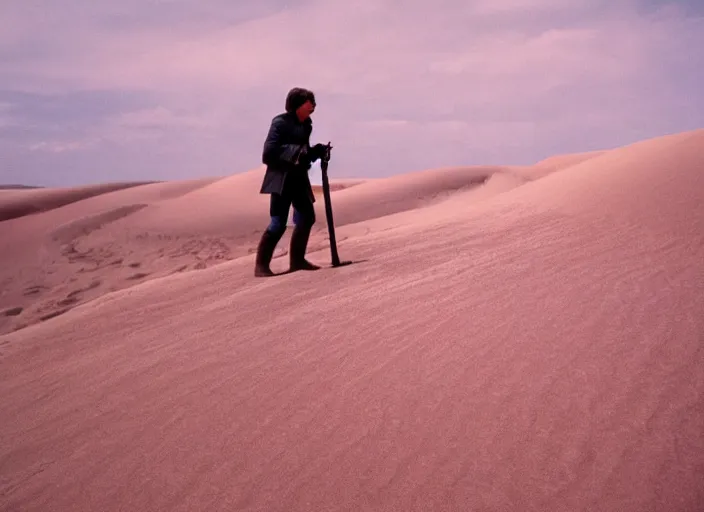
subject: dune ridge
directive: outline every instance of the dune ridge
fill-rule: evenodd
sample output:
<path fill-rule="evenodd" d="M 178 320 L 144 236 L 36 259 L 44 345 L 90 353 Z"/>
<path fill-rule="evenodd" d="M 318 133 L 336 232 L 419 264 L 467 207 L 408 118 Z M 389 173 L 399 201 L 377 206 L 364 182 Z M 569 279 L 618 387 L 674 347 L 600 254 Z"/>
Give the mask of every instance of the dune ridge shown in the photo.
<path fill-rule="evenodd" d="M 27 185 L 19 184 L 0 184 L 0 191 L 18 190 L 39 189 L 44 187 L 38 186 Z"/>
<path fill-rule="evenodd" d="M 251 253 L 193 272 L 158 276 L 99 296 L 53 318 L 0 336 L 1 416 L 15 421 L 0 423 L 1 504 L 4 510 L 125 510 L 355 510 L 698 511 L 704 506 L 704 317 L 704 186 L 704 129 L 619 147 L 536 178 L 531 168 L 504 168 L 485 173 L 432 171 L 408 178 L 407 199 L 416 209 L 379 207 L 371 182 L 334 192 L 334 201 L 349 211 L 339 230 L 341 255 L 357 262 L 347 267 L 261 279 L 253 279 Z M 116 233 L 139 218 L 181 234 L 197 229 L 197 218 L 188 218 L 186 227 L 173 225 L 187 195 L 165 201 L 128 203 L 150 205 L 121 216 L 114 210 L 105 226 Z M 257 201 L 243 185 L 256 182 L 254 172 L 193 190 L 191 198 L 199 206 L 212 194 L 213 211 L 222 207 L 237 184 L 244 201 Z M 328 254 L 321 237 L 312 261 L 327 262 Z M 228 217 L 228 213 L 203 212 L 204 223 Z"/>
<path fill-rule="evenodd" d="M 0 223 L 0 234 L 6 243 L 0 280 L 6 292 L 0 299 L 0 333 L 23 328 L 36 322 L 62 314 L 77 305 L 141 281 L 181 272 L 196 270 L 251 255 L 268 220 L 268 197 L 259 193 L 263 168 L 256 169 L 222 178 L 147 184 L 83 199 L 43 213 Z M 458 167 L 417 172 L 405 176 L 374 180 L 330 180 L 334 196 L 335 220 L 341 243 L 346 237 L 409 222 L 402 214 L 419 215 L 424 207 L 450 199 L 461 192 L 482 188 L 487 196 L 524 183 L 517 171 L 496 167 Z M 315 207 L 318 221 L 311 236 L 310 247 L 312 251 L 327 247 L 328 237 L 323 201 L 320 195 Z M 286 266 L 290 230 L 276 250 L 274 267 Z M 511 185 L 496 188 L 502 180 Z"/>
<path fill-rule="evenodd" d="M 142 185 L 150 182 L 130 182 L 126 183 L 111 183 L 63 188 L 36 188 L 14 187 L 10 189 L 3 189 L 3 194 L 0 195 L 0 222 L 20 217 L 50 210 L 88 198 L 115 191 Z"/>
<path fill-rule="evenodd" d="M 598 151 L 592 151 L 570 154 L 555 155 L 542 160 L 531 166 L 531 176 L 536 179 L 547 175 L 558 170 L 562 170 L 608 153 L 608 150 L 600 150 Z"/>

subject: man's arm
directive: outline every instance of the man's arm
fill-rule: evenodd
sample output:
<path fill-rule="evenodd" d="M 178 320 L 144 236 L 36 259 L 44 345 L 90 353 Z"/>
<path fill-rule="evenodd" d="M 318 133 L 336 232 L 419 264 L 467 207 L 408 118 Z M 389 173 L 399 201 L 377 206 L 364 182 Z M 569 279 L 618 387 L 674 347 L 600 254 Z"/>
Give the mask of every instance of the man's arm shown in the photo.
<path fill-rule="evenodd" d="M 264 144 L 262 158 L 263 163 L 267 165 L 273 165 L 277 163 L 284 162 L 291 164 L 295 164 L 303 147 L 302 145 L 292 144 L 282 144 L 284 127 L 284 123 L 282 119 L 277 119 L 272 122 Z"/>

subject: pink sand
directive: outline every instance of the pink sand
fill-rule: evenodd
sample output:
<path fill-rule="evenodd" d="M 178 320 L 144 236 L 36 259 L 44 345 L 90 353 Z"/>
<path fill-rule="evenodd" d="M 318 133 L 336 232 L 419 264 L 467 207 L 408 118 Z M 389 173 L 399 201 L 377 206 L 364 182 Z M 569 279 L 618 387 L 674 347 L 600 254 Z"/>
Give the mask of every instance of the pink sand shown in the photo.
<path fill-rule="evenodd" d="M 0 511 L 136 511 L 329 511 L 336 510 L 453 511 L 704 511 L 704 129 L 588 155 L 563 156 L 529 167 L 485 167 L 440 169 L 354 184 L 333 193 L 340 256 L 358 262 L 347 267 L 261 279 L 252 277 L 254 246 L 267 220 L 266 197 L 257 194 L 262 169 L 227 178 L 130 186 L 0 222 L 0 313 Z M 326 266 L 330 260 L 322 199 L 309 259 Z M 285 270 L 289 230 L 273 263 L 274 270 Z"/>

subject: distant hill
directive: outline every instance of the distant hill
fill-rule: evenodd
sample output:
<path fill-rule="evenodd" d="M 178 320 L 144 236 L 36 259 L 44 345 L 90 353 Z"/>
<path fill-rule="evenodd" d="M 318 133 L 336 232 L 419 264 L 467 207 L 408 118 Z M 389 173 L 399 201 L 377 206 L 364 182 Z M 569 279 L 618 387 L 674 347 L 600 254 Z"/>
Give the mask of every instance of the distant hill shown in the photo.
<path fill-rule="evenodd" d="M 4 185 L 0 184 L 0 190 L 7 190 L 28 189 L 35 189 L 42 188 L 44 187 L 36 186 L 21 185 L 15 184 L 10 184 Z"/>

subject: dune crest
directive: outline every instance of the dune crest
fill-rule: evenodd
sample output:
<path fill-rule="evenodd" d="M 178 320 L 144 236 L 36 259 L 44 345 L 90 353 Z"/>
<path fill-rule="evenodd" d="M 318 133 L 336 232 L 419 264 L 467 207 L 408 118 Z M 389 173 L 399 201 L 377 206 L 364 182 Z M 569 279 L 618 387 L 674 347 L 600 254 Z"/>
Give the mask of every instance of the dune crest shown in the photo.
<path fill-rule="evenodd" d="M 166 274 L 94 298 L 46 321 L 0 336 L 0 415 L 13 421 L 0 422 L 3 507 L 9 510 L 286 510 L 485 510 L 696 511 L 704 505 L 704 316 L 704 186 L 704 129 L 617 148 L 533 180 L 529 168 L 492 168 L 436 171 L 360 184 L 334 193 L 335 205 L 341 204 L 340 253 L 354 265 L 262 279 L 253 278 L 251 253 L 195 272 Z M 94 248 L 145 223 L 152 229 L 171 229 L 169 237 L 187 236 L 203 218 L 204 240 L 216 233 L 210 222 L 226 222 L 232 196 L 242 198 L 243 211 L 262 199 L 251 194 L 259 175 L 252 171 L 165 201 L 123 203 L 149 205 L 108 222 L 82 240 Z M 211 197 L 212 210 L 185 209 L 189 196 L 199 208 Z M 310 260 L 329 261 L 324 243 Z M 231 224 L 244 235 L 251 226 Z"/>
<path fill-rule="evenodd" d="M 24 216 L 47 211 L 89 198 L 112 192 L 142 185 L 150 182 L 130 182 L 128 183 L 112 183 L 66 188 L 15 188 L 2 191 L 0 195 L 0 222 Z"/>
<path fill-rule="evenodd" d="M 567 168 L 606 154 L 609 150 L 602 150 L 600 151 L 594 151 L 570 154 L 557 155 L 549 157 L 534 164 L 530 169 L 530 174 L 533 178 L 537 179 Z"/>

